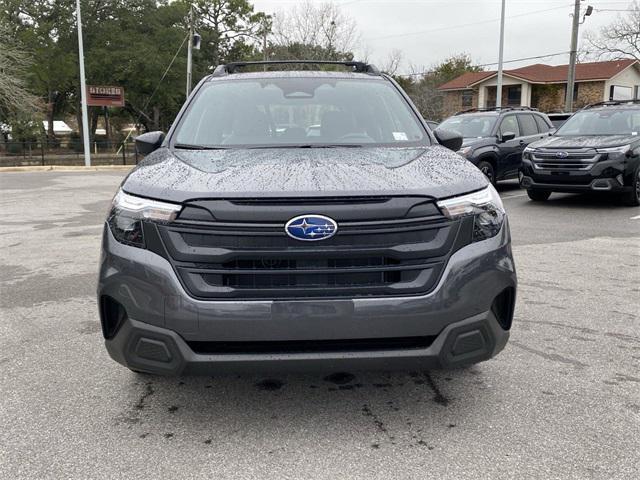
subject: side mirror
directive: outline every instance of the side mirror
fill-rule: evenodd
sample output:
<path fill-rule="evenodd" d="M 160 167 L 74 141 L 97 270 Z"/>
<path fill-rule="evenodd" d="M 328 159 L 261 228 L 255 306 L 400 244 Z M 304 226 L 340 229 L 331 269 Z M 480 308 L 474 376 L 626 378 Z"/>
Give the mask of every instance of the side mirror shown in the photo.
<path fill-rule="evenodd" d="M 449 149 L 454 151 L 458 151 L 462 145 L 463 141 L 463 137 L 458 133 L 454 131 L 450 130 L 437 128 L 433 132 L 436 138 L 441 145 Z"/>
<path fill-rule="evenodd" d="M 501 135 L 500 140 L 501 142 L 505 142 L 511 140 L 513 140 L 516 136 L 517 135 L 513 132 L 508 131 L 506 132 L 505 132 Z"/>
<path fill-rule="evenodd" d="M 548 131 L 548 135 L 551 136 L 555 134 L 557 130 L 556 128 L 553 128 Z"/>
<path fill-rule="evenodd" d="M 143 155 L 147 155 L 158 149 L 161 145 L 165 137 L 164 132 L 158 131 L 154 131 L 145 133 L 135 138 L 135 144 L 136 150 L 139 154 Z"/>

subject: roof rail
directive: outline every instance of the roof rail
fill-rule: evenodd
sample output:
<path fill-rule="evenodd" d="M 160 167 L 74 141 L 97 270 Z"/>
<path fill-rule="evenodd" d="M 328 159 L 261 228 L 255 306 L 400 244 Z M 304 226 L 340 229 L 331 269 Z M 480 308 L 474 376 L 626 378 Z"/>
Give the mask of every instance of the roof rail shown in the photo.
<path fill-rule="evenodd" d="M 611 100 L 593 103 L 585 106 L 581 109 L 587 109 L 595 107 L 604 106 L 612 106 L 632 103 L 636 104 L 640 103 L 640 99 L 629 99 L 627 100 Z"/>
<path fill-rule="evenodd" d="M 478 107 L 463 110 L 456 112 L 454 115 L 477 112 L 504 111 L 518 110 L 527 111 L 538 111 L 538 109 L 536 108 L 525 106 L 506 106 L 504 107 L 484 107 L 476 108 Z"/>
<path fill-rule="evenodd" d="M 271 60 L 267 61 L 257 61 L 235 62 L 218 65 L 211 76 L 221 76 L 236 73 L 237 69 L 249 66 L 287 65 L 285 64 L 298 65 L 338 65 L 352 67 L 356 73 L 366 73 L 379 75 L 380 71 L 374 65 L 358 61 L 340 61 L 318 60 Z"/>

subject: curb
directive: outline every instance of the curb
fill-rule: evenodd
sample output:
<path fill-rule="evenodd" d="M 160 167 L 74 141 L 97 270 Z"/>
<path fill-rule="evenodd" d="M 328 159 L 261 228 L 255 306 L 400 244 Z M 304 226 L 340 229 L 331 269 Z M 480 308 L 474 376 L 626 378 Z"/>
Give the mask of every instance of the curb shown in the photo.
<path fill-rule="evenodd" d="M 85 166 L 64 166 L 52 165 L 50 166 L 24 166 L 0 167 L 0 173 L 11 172 L 39 172 L 48 171 L 71 172 L 103 171 L 127 171 L 135 167 L 135 165 L 129 165 L 125 166 L 119 165 Z"/>

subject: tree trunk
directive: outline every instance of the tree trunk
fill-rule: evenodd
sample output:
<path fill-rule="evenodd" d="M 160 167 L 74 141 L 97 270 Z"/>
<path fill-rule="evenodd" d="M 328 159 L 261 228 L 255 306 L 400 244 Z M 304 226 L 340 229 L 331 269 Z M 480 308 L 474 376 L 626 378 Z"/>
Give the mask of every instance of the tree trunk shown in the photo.
<path fill-rule="evenodd" d="M 160 130 L 160 109 L 158 106 L 154 106 L 153 109 L 153 130 Z"/>

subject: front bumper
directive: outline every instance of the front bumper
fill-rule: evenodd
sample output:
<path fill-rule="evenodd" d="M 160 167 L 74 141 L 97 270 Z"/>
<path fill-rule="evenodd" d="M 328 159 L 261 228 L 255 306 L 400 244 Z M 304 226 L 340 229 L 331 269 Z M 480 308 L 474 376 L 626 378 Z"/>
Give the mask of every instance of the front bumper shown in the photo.
<path fill-rule="evenodd" d="M 515 298 L 516 276 L 511 251 L 507 222 L 497 237 L 466 246 L 452 255 L 436 288 L 427 295 L 413 296 L 345 299 L 209 301 L 196 300 L 186 293 L 168 261 L 152 252 L 118 243 L 105 227 L 98 296 L 101 305 L 105 298 L 114 299 L 127 313 L 114 335 L 106 340 L 107 349 L 112 358 L 131 369 L 164 374 L 208 374 L 224 371 L 238 371 L 367 369 L 386 370 L 452 367 L 487 360 L 503 349 L 508 339 Z M 401 348 L 345 349 L 328 351 L 269 351 L 265 353 L 196 353 L 195 342 L 240 343 L 336 341 L 370 339 L 375 340 L 428 337 L 430 342 L 421 347 Z M 496 298 L 504 298 L 505 291 L 509 293 L 509 306 L 496 309 Z"/>
<path fill-rule="evenodd" d="M 174 331 L 130 319 L 125 320 L 115 337 L 106 341 L 107 350 L 114 360 L 134 370 L 167 375 L 205 375 L 213 373 L 323 371 L 368 370 L 416 370 L 454 367 L 487 360 L 501 351 L 507 343 L 509 333 L 500 326 L 493 312 L 489 311 L 449 325 L 440 333 L 430 346 L 423 348 L 358 351 L 276 353 L 259 354 L 255 353 L 196 354 L 183 338 Z"/>
<path fill-rule="evenodd" d="M 576 170 L 544 170 L 535 168 L 532 161 L 528 159 L 523 159 L 519 175 L 520 184 L 522 188 L 571 193 L 600 192 L 606 192 L 619 193 L 631 191 L 633 187 L 633 172 L 638 161 L 633 159 L 619 158 L 599 161 L 589 170 L 584 171 Z"/>

